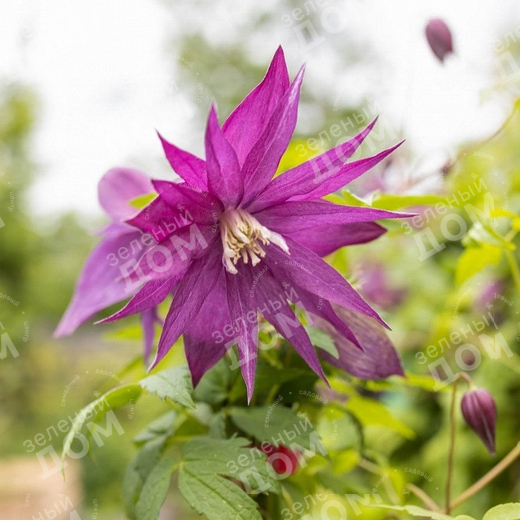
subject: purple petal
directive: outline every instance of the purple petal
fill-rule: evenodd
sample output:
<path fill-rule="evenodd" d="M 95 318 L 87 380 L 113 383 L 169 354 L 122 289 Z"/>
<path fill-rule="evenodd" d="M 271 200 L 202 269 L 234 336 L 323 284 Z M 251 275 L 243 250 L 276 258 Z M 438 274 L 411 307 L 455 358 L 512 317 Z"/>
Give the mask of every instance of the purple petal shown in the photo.
<path fill-rule="evenodd" d="M 238 275 L 234 275 L 226 272 L 226 285 L 228 305 L 230 315 L 232 323 L 236 324 L 236 340 L 242 375 L 246 384 L 248 404 L 253 396 L 257 358 L 258 340 L 258 324 L 256 319 L 253 323 L 246 318 L 249 312 L 256 312 L 256 303 L 250 296 L 250 291 L 252 278 L 249 269 L 242 269 Z"/>
<path fill-rule="evenodd" d="M 265 209 L 254 215 L 264 226 L 282 234 L 289 234 L 298 231 L 312 229 L 318 226 L 323 226 L 374 221 L 374 220 L 394 218 L 408 218 L 409 214 L 392 212 L 373 208 L 365 207 L 342 206 L 323 200 L 316 201 L 289 201 Z"/>
<path fill-rule="evenodd" d="M 326 300 L 371 317 L 388 327 L 375 310 L 371 308 L 341 275 L 312 251 L 300 245 L 290 238 L 285 236 L 290 252 L 289 256 L 277 247 L 271 245 L 267 246 L 268 251 L 264 260 L 274 272 L 278 280 L 284 280 L 296 287 L 300 287 Z"/>
<path fill-rule="evenodd" d="M 310 230 L 303 230 L 286 235 L 305 247 L 309 249 L 321 257 L 324 257 L 345 246 L 366 243 L 374 240 L 378 238 L 386 232 L 385 228 L 373 222 L 361 223 L 319 226 Z"/>
<path fill-rule="evenodd" d="M 310 326 L 315 325 L 312 315 L 327 321 L 342 335 L 355 345 L 359 349 L 363 350 L 362 346 L 350 328 L 338 317 L 330 303 L 303 289 L 299 288 L 295 293 L 295 297 L 291 299 L 294 304 L 307 312 Z"/>
<path fill-rule="evenodd" d="M 261 282 L 256 285 L 256 291 L 259 295 L 255 298 L 257 307 L 260 311 L 264 308 L 269 308 L 268 304 L 276 302 L 280 305 L 276 313 L 262 313 L 263 317 L 272 324 L 275 328 L 295 349 L 298 353 L 315 373 L 327 383 L 325 376 L 315 349 L 305 329 L 295 315 L 293 311 L 283 295 L 284 290 L 281 284 L 268 272 L 262 272 L 261 266 L 256 266 L 257 276 L 261 276 Z"/>
<path fill-rule="evenodd" d="M 113 254 L 117 256 L 119 248 L 123 247 L 133 251 L 130 246 L 132 241 L 140 239 L 141 233 L 135 231 L 123 234 L 110 236 L 102 240 L 90 254 L 84 266 L 76 286 L 72 301 L 54 333 L 56 338 L 70 334 L 80 325 L 102 309 L 127 298 L 133 294 L 127 291 L 127 284 L 119 280 L 121 275 L 120 264 L 113 265 L 108 259 L 109 255 Z M 128 261 L 137 257 L 140 252 L 129 255 Z"/>
<path fill-rule="evenodd" d="M 343 308 L 335 307 L 336 312 L 351 329 L 362 346 L 363 350 L 359 349 L 341 333 L 324 320 L 317 326 L 332 336 L 339 353 L 339 360 L 324 352 L 323 356 L 329 363 L 342 369 L 356 377 L 364 379 L 382 379 L 394 375 L 404 375 L 398 355 L 393 345 L 382 328 L 371 320 L 361 314 L 355 313 Z"/>
<path fill-rule="evenodd" d="M 246 195 L 244 205 L 251 201 L 269 184 L 275 173 L 281 159 L 289 144 L 296 125 L 301 85 L 303 80 L 304 70 L 303 66 L 291 86 L 281 99 L 267 126 L 247 157 L 243 166 L 243 171 Z"/>
<path fill-rule="evenodd" d="M 133 271 L 129 271 L 129 278 L 136 283 L 142 280 L 148 281 L 176 277 L 187 270 L 191 261 L 209 253 L 217 242 L 219 235 L 214 229 L 208 226 L 199 226 L 193 224 L 179 230 L 166 242 L 151 247 L 141 258 Z"/>
<path fill-rule="evenodd" d="M 219 279 L 202 306 L 198 314 L 188 326 L 184 334 L 184 340 L 185 352 L 194 386 L 196 386 L 204 374 L 218 362 L 226 353 L 229 343 L 224 340 L 218 342 L 215 338 L 215 332 L 219 332 L 223 335 L 224 328 L 232 323 L 228 308 L 226 290 L 224 278 L 224 273 L 222 269 Z"/>
<path fill-rule="evenodd" d="M 339 190 L 349 183 L 365 173 L 383 160 L 398 147 L 402 144 L 402 142 L 374 156 L 362 159 L 341 165 L 306 171 L 304 175 L 297 177 L 293 175 L 287 176 L 283 174 L 273 180 L 248 209 L 252 212 L 256 212 L 266 207 L 288 200 L 306 200 L 317 199 Z"/>
<path fill-rule="evenodd" d="M 155 324 L 163 325 L 163 321 L 159 316 L 156 308 L 145 311 L 141 316 L 141 324 L 143 328 L 144 338 L 144 361 L 147 362 L 153 348 L 153 344 L 155 336 Z"/>
<path fill-rule="evenodd" d="M 150 368 L 154 368 L 160 362 L 198 314 L 203 304 L 217 281 L 221 268 L 221 256 L 222 252 L 215 249 L 203 257 L 193 261 L 185 275 L 179 283 L 175 292 L 172 303 L 168 312 L 159 342 L 156 357 Z"/>
<path fill-rule="evenodd" d="M 129 203 L 140 196 L 155 192 L 151 180 L 147 175 L 139 171 L 128 168 L 114 168 L 105 173 L 99 182 L 98 187 L 98 195 L 100 203 L 104 210 L 109 215 L 115 220 L 127 220 L 140 211 Z"/>
<path fill-rule="evenodd" d="M 203 224 L 210 224 L 214 223 L 215 219 L 223 210 L 222 205 L 218 199 L 209 193 L 196 191 L 191 188 L 184 183 L 178 184 L 167 181 L 162 181 L 154 180 L 153 185 L 155 189 L 166 202 L 175 210 L 179 211 L 188 221 Z"/>
<path fill-rule="evenodd" d="M 207 190 L 207 179 L 204 161 L 188 152 L 184 151 L 165 140 L 159 133 L 158 135 L 160 139 L 166 156 L 172 168 L 188 185 L 203 191 Z"/>
<path fill-rule="evenodd" d="M 216 112 L 214 106 L 212 106 L 210 112 L 206 129 L 205 141 L 206 153 L 206 167 L 208 178 L 208 185 L 211 192 L 218 196 L 225 206 L 237 206 L 243 196 L 244 184 L 237 157 L 233 148 L 222 132 L 219 126 Z"/>
<path fill-rule="evenodd" d="M 240 164 L 242 165 L 257 139 L 263 132 L 271 116 L 278 105 L 280 99 L 289 87 L 289 78 L 282 48 L 278 47 L 265 77 L 261 83 L 256 87 L 252 91 L 232 113 L 223 125 L 224 134 L 235 150 Z"/>
<path fill-rule="evenodd" d="M 164 280 L 156 280 L 148 282 L 141 288 L 123 308 L 114 314 L 97 323 L 103 323 L 112 322 L 131 315 L 145 312 L 158 306 L 167 296 L 182 275 L 182 274 L 175 278 L 168 278 Z"/>

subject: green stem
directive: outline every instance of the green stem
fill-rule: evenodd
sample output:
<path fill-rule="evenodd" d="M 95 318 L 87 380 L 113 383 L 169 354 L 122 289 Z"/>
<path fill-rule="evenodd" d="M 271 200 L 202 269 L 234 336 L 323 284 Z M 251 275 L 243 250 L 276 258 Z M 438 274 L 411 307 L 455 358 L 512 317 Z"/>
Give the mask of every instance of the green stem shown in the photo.
<path fill-rule="evenodd" d="M 517 264 L 513 254 L 511 251 L 506 251 L 505 253 L 510 266 L 513 277 L 517 291 L 520 293 L 520 272 Z"/>
<path fill-rule="evenodd" d="M 456 419 L 455 415 L 456 406 L 457 388 L 459 379 L 456 379 L 453 384 L 453 388 L 450 412 L 450 438 L 449 451 L 448 466 L 445 497 L 446 499 L 446 513 L 449 514 L 451 510 L 451 489 L 453 470 L 454 452 L 455 448 L 456 426 Z"/>
<path fill-rule="evenodd" d="M 481 490 L 484 487 L 512 464 L 516 459 L 520 457 L 520 442 L 502 460 L 480 479 L 474 484 L 460 495 L 452 504 L 452 509 L 457 507 Z"/>

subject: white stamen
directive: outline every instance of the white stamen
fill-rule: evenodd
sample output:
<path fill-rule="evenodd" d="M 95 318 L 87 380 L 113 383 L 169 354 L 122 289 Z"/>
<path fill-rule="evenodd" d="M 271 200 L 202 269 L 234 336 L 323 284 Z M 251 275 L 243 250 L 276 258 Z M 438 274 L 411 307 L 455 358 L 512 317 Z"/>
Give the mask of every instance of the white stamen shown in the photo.
<path fill-rule="evenodd" d="M 221 237 L 223 245 L 223 263 L 227 271 L 233 274 L 238 274 L 236 266 L 237 262 L 241 259 L 246 265 L 251 258 L 251 263 L 254 267 L 261 262 L 261 259 L 265 257 L 266 253 L 261 245 L 269 245 L 271 242 L 289 255 L 289 249 L 284 239 L 281 235 L 270 230 L 261 225 L 258 220 L 248 213 L 240 209 L 229 209 L 220 217 L 220 225 Z"/>

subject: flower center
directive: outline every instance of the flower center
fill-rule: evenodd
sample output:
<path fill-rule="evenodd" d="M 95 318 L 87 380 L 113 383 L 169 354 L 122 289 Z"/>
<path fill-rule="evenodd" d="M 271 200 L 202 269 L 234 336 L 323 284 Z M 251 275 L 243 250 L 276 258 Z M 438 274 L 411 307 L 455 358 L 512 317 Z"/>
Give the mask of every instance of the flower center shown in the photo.
<path fill-rule="evenodd" d="M 240 209 L 228 209 L 220 216 L 220 229 L 223 246 L 223 263 L 227 271 L 233 274 L 237 274 L 236 264 L 241 259 L 246 265 L 251 260 L 252 265 L 256 266 L 266 254 L 262 246 L 268 245 L 272 242 L 285 252 L 289 253 L 288 247 L 285 241 L 281 235 L 270 230 L 263 226 L 250 214 Z"/>

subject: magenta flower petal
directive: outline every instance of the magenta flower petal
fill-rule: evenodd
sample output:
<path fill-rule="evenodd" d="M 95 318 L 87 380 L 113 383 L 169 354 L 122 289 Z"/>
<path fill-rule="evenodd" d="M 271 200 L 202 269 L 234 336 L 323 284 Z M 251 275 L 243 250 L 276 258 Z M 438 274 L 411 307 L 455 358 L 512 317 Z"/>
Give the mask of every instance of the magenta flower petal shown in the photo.
<path fill-rule="evenodd" d="M 227 140 L 219 126 L 216 111 L 214 106 L 211 107 L 206 130 L 205 142 L 206 152 L 206 166 L 208 177 L 208 184 L 210 191 L 218 196 L 225 206 L 236 206 L 242 199 L 244 188 L 244 182 L 241 172 L 236 153 L 231 145 Z"/>
<path fill-rule="evenodd" d="M 345 246 L 350 245 L 366 243 L 376 239 L 386 233 L 386 229 L 378 224 L 373 222 L 363 223 L 346 224 L 322 226 L 318 226 L 311 231 L 307 230 L 303 230 L 287 235 L 301 245 L 312 251 L 321 257 L 324 257 Z"/>
<path fill-rule="evenodd" d="M 208 255 L 193 261 L 182 279 L 179 283 L 173 297 L 173 301 L 166 318 L 164 327 L 160 338 L 156 357 L 150 368 L 154 368 L 164 357 L 186 329 L 188 325 L 198 314 L 201 308 L 217 281 L 221 265 L 218 250 L 214 249 Z"/>
<path fill-rule="evenodd" d="M 117 281 L 120 275 L 119 264 L 111 265 L 108 256 L 123 247 L 130 249 L 131 241 L 140 239 L 140 232 L 131 231 L 105 239 L 92 251 L 87 260 L 76 285 L 73 298 L 67 310 L 54 333 L 55 337 L 62 337 L 70 334 L 79 326 L 98 312 L 111 305 L 121 301 L 132 295 L 126 291 L 126 283 Z M 137 257 L 136 253 L 128 259 Z"/>
<path fill-rule="evenodd" d="M 264 208 L 292 198 L 294 200 L 307 200 L 306 193 L 316 188 L 319 182 L 327 179 L 340 173 L 341 169 L 347 166 L 345 161 L 351 157 L 375 125 L 377 118 L 371 123 L 365 129 L 348 141 L 318 156 L 287 171 L 275 178 L 257 198 L 253 201 L 248 209 L 254 213 Z M 350 180 L 345 181 L 346 185 Z"/>
<path fill-rule="evenodd" d="M 231 346 L 225 338 L 224 328 L 232 323 L 227 303 L 227 299 L 224 272 L 221 271 L 219 279 L 205 301 L 196 317 L 188 325 L 184 335 L 184 343 L 186 356 L 194 387 L 198 384 L 203 375 L 220 360 Z M 216 336 L 217 331 L 223 337 L 219 340 Z M 210 314 L 212 319 L 207 319 Z"/>
<path fill-rule="evenodd" d="M 238 277 L 226 272 L 226 285 L 228 306 L 231 320 L 231 324 L 236 324 L 236 341 L 240 365 L 243 378 L 246 385 L 248 403 L 250 402 L 253 394 L 257 359 L 258 335 L 258 330 L 257 321 L 252 322 L 246 318 L 249 312 L 256 312 L 256 307 L 255 303 L 250 296 L 250 285 L 251 276 L 245 273 L 244 276 Z"/>
<path fill-rule="evenodd" d="M 284 291 L 282 286 L 269 272 L 265 272 L 261 277 L 261 282 L 255 287 L 258 294 L 257 300 L 259 309 L 267 307 L 274 302 L 280 305 L 275 313 L 263 313 L 263 317 L 273 325 L 280 335 L 284 337 L 295 349 L 298 353 L 315 373 L 326 382 L 327 381 L 315 349 L 311 342 L 306 330 L 296 317 L 292 309 L 285 299 L 280 297 Z M 256 274 L 260 273 L 261 269 L 257 267 Z"/>
<path fill-rule="evenodd" d="M 174 286 L 184 273 L 181 273 L 177 279 L 173 278 L 169 278 L 162 280 L 156 280 L 146 283 L 131 299 L 123 308 L 114 314 L 98 322 L 103 323 L 112 322 L 122 318 L 155 309 L 166 297 L 172 290 Z"/>
<path fill-rule="evenodd" d="M 366 222 L 383 219 L 398 218 L 405 218 L 410 216 L 409 214 L 397 213 L 373 208 L 342 206 L 323 200 L 316 200 L 312 201 L 293 201 L 285 202 L 267 208 L 254 215 L 264 226 L 283 234 L 304 230 L 311 230 L 319 226 Z"/>
<path fill-rule="evenodd" d="M 462 413 L 466 422 L 481 439 L 491 454 L 495 455 L 495 434 L 497 413 L 495 401 L 490 393 L 485 388 L 476 388 L 464 394 L 461 403 L 461 407 Z"/>
<path fill-rule="evenodd" d="M 201 159 L 175 146 L 167 141 L 158 133 L 160 139 L 166 156 L 173 170 L 190 186 L 204 191 L 207 190 L 207 177 L 205 167 L 205 162 Z"/>
<path fill-rule="evenodd" d="M 363 347 L 362 351 L 358 348 L 338 330 L 323 320 L 317 326 L 331 335 L 338 350 L 339 360 L 324 352 L 323 357 L 330 363 L 357 377 L 364 379 L 382 379 L 394 375 L 404 375 L 401 363 L 394 347 L 381 327 L 373 321 L 362 315 L 336 306 L 335 308 L 340 317 L 348 324 Z"/>
<path fill-rule="evenodd" d="M 141 323 L 143 328 L 144 336 L 144 359 L 146 363 L 151 353 L 153 348 L 153 344 L 155 336 L 155 325 L 163 325 L 163 320 L 159 316 L 157 312 L 156 307 L 143 312 L 141 315 Z"/>
<path fill-rule="evenodd" d="M 271 116 L 277 107 L 281 98 L 289 87 L 289 77 L 282 48 L 280 46 L 274 56 L 271 64 L 264 79 L 242 102 L 232 113 L 223 125 L 224 134 L 235 150 L 240 164 L 242 165 L 259 137 L 264 131 Z"/>
<path fill-rule="evenodd" d="M 129 218 L 136 214 L 139 210 L 129 204 L 132 200 L 144 195 L 155 192 L 154 191 L 150 178 L 143 173 L 134 169 L 124 168 L 114 168 L 105 173 L 101 179 L 98 186 L 98 194 L 100 203 L 104 210 L 109 215 L 115 220 L 123 221 Z"/>
<path fill-rule="evenodd" d="M 374 318 L 386 327 L 388 327 L 376 311 L 369 306 L 344 278 L 328 264 L 310 250 L 287 238 L 286 240 L 290 250 L 290 255 L 281 251 L 275 247 L 269 245 L 269 253 L 267 257 L 267 262 L 269 266 L 277 276 L 288 281 L 296 288 L 300 287 L 326 300 L 352 310 Z"/>
<path fill-rule="evenodd" d="M 303 66 L 291 86 L 282 98 L 263 133 L 252 149 L 243 166 L 244 181 L 247 186 L 247 200 L 243 200 L 245 206 L 257 196 L 270 182 L 290 141 L 296 125 L 301 85 L 303 80 L 304 70 Z"/>

